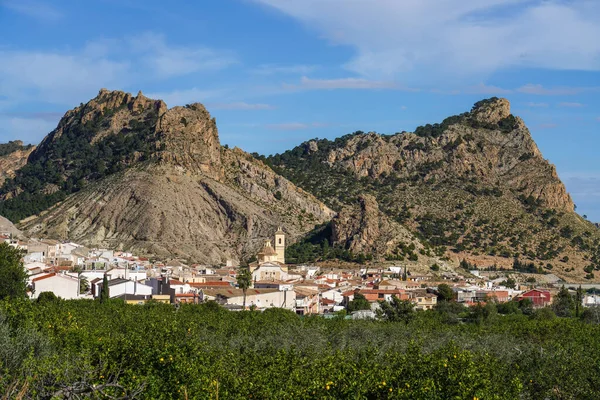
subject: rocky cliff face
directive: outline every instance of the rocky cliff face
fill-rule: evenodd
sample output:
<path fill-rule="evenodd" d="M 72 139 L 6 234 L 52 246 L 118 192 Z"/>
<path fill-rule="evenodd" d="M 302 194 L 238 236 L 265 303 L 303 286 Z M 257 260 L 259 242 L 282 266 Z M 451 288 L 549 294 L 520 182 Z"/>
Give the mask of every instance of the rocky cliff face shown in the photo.
<path fill-rule="evenodd" d="M 334 213 L 316 198 L 300 189 L 248 154 L 238 149 L 221 148 L 215 121 L 201 103 L 167 109 L 163 102 L 117 92 L 100 91 L 99 97 L 83 107 L 83 115 L 94 114 L 89 121 L 97 120 L 99 114 L 117 107 L 117 111 L 109 112 L 110 123 L 99 122 L 100 131 L 88 137 L 99 144 L 114 134 L 110 127 L 129 121 L 127 131 L 134 129 L 144 132 L 152 150 L 144 159 L 137 158 L 129 167 L 91 182 L 87 186 L 37 217 L 25 219 L 21 226 L 30 235 L 74 240 L 92 246 L 128 249 L 142 253 L 170 257 L 177 256 L 204 263 L 222 263 L 228 259 L 239 260 L 252 256 L 266 237 L 270 237 L 281 225 L 292 240 L 308 231 L 315 225 L 330 220 Z M 75 111 L 69 112 L 51 138 L 44 139 L 46 151 L 52 151 L 51 144 L 60 130 L 71 131 L 70 123 L 81 125 L 81 107 L 75 120 L 69 119 Z"/>
<path fill-rule="evenodd" d="M 191 171 L 199 171 L 216 179 L 223 179 L 220 146 L 216 122 L 202 104 L 196 103 L 183 107 L 173 107 L 160 116 L 156 128 L 159 135 L 157 145 L 161 149 L 159 156 L 162 161 L 171 165 L 176 165 Z"/>
<path fill-rule="evenodd" d="M 375 197 L 371 195 L 361 195 L 358 200 L 358 204 L 344 207 L 332 221 L 332 244 L 342 246 L 355 254 L 372 254 L 381 259 L 386 255 L 392 254 L 399 244 L 414 244 L 416 249 L 423 247 L 419 241 L 404 227 L 391 219 L 381 211 Z"/>
<path fill-rule="evenodd" d="M 15 177 L 15 172 L 25 165 L 30 154 L 35 148 L 35 146 L 25 146 L 22 141 L 14 141 L 4 144 L 0 144 L 0 187 L 8 179 Z"/>
<path fill-rule="evenodd" d="M 574 205 L 563 184 L 558 177 L 554 166 L 543 158 L 522 119 L 510 115 L 510 103 L 505 99 L 498 99 L 478 105 L 469 113 L 450 123 L 437 135 L 407 133 L 391 136 L 384 136 L 373 133 L 353 137 L 344 146 L 331 150 L 327 156 L 327 161 L 330 166 L 337 164 L 351 171 L 359 177 L 379 178 L 383 175 L 394 175 L 407 180 L 417 175 L 424 180 L 460 179 L 488 186 L 499 186 L 539 199 L 545 206 L 564 211 L 573 211 Z M 510 131 L 503 130 L 498 124 L 510 118 L 512 124 Z M 465 123 L 476 120 L 476 124 Z"/>

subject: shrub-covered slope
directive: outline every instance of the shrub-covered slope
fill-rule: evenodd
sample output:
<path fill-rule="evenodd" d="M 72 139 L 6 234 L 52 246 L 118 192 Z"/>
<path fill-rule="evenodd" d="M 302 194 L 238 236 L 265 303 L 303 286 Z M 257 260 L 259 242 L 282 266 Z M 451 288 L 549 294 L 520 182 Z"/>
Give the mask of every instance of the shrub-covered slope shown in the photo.
<path fill-rule="evenodd" d="M 574 205 L 552 164 L 543 158 L 523 121 L 510 113 L 510 104 L 504 99 L 491 98 L 477 103 L 470 112 L 448 118 L 441 123 L 420 127 L 413 133 L 404 132 L 392 135 L 359 132 L 330 141 L 326 139 L 310 141 L 282 154 L 264 159 L 277 172 L 313 194 L 338 212 L 347 204 L 356 204 L 360 195 L 369 194 L 375 197 L 381 209 L 389 218 L 408 227 L 439 253 L 445 253 L 456 260 L 465 258 L 480 266 L 512 267 L 515 257 L 521 263 L 533 263 L 536 271 L 556 273 L 570 279 L 594 278 L 593 271 L 600 268 L 599 240 L 598 230 L 574 212 Z"/>

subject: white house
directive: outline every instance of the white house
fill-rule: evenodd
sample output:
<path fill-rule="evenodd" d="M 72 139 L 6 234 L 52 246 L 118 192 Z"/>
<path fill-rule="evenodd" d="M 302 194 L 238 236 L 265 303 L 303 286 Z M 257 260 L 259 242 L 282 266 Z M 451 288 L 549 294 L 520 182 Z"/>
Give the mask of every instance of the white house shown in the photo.
<path fill-rule="evenodd" d="M 109 297 L 112 298 L 119 297 L 123 295 L 133 295 L 152 296 L 152 286 L 134 281 L 117 278 L 118 279 L 113 279 L 108 282 L 109 290 Z M 99 297 L 102 290 L 103 281 L 101 280 L 93 283 L 95 286 L 94 293 L 95 297 Z"/>
<path fill-rule="evenodd" d="M 57 296 L 64 299 L 76 299 L 84 297 L 79 294 L 79 279 L 63 274 L 52 273 L 50 274 L 45 274 L 39 277 L 33 278 L 31 284 L 33 292 L 31 297 L 35 299 L 43 292 L 52 292 Z"/>
<path fill-rule="evenodd" d="M 296 300 L 295 291 L 279 291 L 276 289 L 247 289 L 246 296 L 246 307 L 256 306 L 258 309 L 273 308 L 283 308 L 291 310 L 295 310 Z M 200 293 L 201 301 L 214 300 L 221 304 L 226 305 L 243 306 L 243 293 L 242 289 L 233 289 L 203 289 Z"/>

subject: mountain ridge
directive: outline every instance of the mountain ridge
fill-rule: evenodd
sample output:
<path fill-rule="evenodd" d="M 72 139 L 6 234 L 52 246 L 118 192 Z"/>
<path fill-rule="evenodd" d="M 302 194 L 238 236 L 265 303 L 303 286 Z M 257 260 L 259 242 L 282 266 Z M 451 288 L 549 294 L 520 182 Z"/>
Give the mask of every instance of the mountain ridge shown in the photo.
<path fill-rule="evenodd" d="M 20 226 L 27 234 L 79 241 L 90 246 L 107 246 L 167 257 L 180 257 L 203 263 L 225 263 L 228 259 L 240 261 L 251 257 L 266 238 L 282 224 L 292 240 L 310 230 L 314 225 L 329 220 L 334 213 L 311 195 L 298 188 L 243 151 L 220 146 L 216 122 L 202 105 L 197 103 L 168 109 L 164 102 L 147 98 L 140 93 L 135 97 L 127 93 L 102 89 L 96 98 L 67 112 L 54 131 L 47 136 L 30 158 L 30 164 L 2 189 L 2 194 L 16 193 L 15 198 L 5 197 L 4 202 L 29 196 L 52 196 L 57 193 L 62 194 L 51 204 L 44 203 L 41 211 L 22 219 Z M 55 168 L 51 176 L 45 171 L 35 174 L 40 165 Z M 65 139 L 78 143 L 79 153 L 65 145 Z M 34 178 L 40 181 L 35 185 L 26 186 Z M 105 161 L 105 154 L 113 161 Z"/>
<path fill-rule="evenodd" d="M 266 157 L 220 146 L 216 121 L 201 103 L 169 108 L 163 101 L 103 88 L 94 99 L 67 112 L 58 125 L 28 156 L 27 163 L 13 172 L 0 189 L 0 212 L 18 221 L 25 234 L 83 241 L 87 245 L 129 249 L 148 254 L 181 257 L 204 263 L 222 263 L 229 259 L 241 261 L 250 258 L 280 224 L 290 236 L 292 259 L 314 260 L 335 257 L 362 262 L 370 260 L 424 264 L 458 265 L 463 258 L 478 267 L 498 266 L 504 268 L 525 266 L 541 273 L 554 273 L 571 280 L 594 279 L 594 271 L 600 270 L 600 233 L 574 212 L 574 204 L 551 163 L 544 159 L 522 119 L 511 114 L 509 100 L 494 98 L 478 101 L 469 112 L 395 135 L 358 132 L 335 139 L 310 140 L 282 154 Z"/>
<path fill-rule="evenodd" d="M 543 158 L 522 119 L 511 114 L 509 100 L 492 98 L 477 102 L 469 112 L 447 118 L 441 123 L 418 127 L 414 133 L 404 132 L 393 135 L 358 132 L 332 140 L 310 140 L 284 153 L 263 158 L 275 171 L 310 192 L 337 211 L 355 203 L 365 194 L 373 196 L 384 214 L 417 234 L 433 251 L 457 262 L 465 258 L 482 267 L 490 260 L 510 269 L 516 259 L 534 263 L 536 271 L 555 273 L 570 279 L 594 279 L 593 271 L 600 269 L 598 246 L 600 238 L 590 225 L 575 213 L 573 201 L 556 173 L 556 168 Z"/>

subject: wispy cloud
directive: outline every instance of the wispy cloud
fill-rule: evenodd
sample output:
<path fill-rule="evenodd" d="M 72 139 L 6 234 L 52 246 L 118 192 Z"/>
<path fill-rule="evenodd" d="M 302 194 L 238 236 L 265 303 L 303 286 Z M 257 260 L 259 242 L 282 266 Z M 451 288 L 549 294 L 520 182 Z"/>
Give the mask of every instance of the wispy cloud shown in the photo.
<path fill-rule="evenodd" d="M 24 117 L 0 115 L 0 136 L 5 140 L 22 140 L 26 143 L 30 143 L 37 144 L 41 136 L 50 132 L 57 126 L 57 120 L 51 120 L 43 118 L 38 118 L 33 116 L 29 117 Z"/>
<path fill-rule="evenodd" d="M 594 38 L 600 37 L 600 3 L 595 1 L 487 0 L 354 1 L 342 8 L 339 1 L 306 0 L 300 1 L 278 0 L 253 0 L 275 8 L 307 25 L 335 45 L 351 46 L 357 52 L 345 67 L 364 76 L 374 78 L 406 76 L 430 77 L 451 76 L 471 79 L 484 76 L 501 69 L 513 67 L 540 68 L 560 70 L 600 70 L 600 42 Z M 415 82 L 404 78 L 404 82 Z"/>
<path fill-rule="evenodd" d="M 204 103 L 209 100 L 219 97 L 225 94 L 227 90 L 203 90 L 194 87 L 186 90 L 177 90 L 169 92 L 156 92 L 144 94 L 150 98 L 163 100 L 169 107 L 176 106 L 182 106 L 188 104 L 200 102 L 200 103 Z"/>
<path fill-rule="evenodd" d="M 522 86 L 515 90 L 518 92 L 527 94 L 538 95 L 556 96 L 561 95 L 575 95 L 587 92 L 593 92 L 600 91 L 600 86 L 586 87 L 559 87 L 547 88 L 540 84 L 527 84 Z"/>
<path fill-rule="evenodd" d="M 167 77 L 184 75 L 199 71 L 213 70 L 217 70 L 225 68 L 237 63 L 235 56 L 227 52 L 214 50 L 206 47 L 190 47 L 169 45 L 166 41 L 164 35 L 157 34 L 149 32 L 129 39 L 129 46 L 133 52 L 141 54 L 143 59 L 150 65 L 159 76 L 163 77 Z"/>
<path fill-rule="evenodd" d="M 171 46 L 163 36 L 147 33 L 142 35 L 128 38 L 110 39 L 88 42 L 83 48 L 67 51 L 39 50 L 13 50 L 9 48 L 0 49 L 0 87 L 6 99 L 2 102 L 13 104 L 30 100 L 43 101 L 55 104 L 72 105 L 88 99 L 95 94 L 100 87 L 117 88 L 125 89 L 132 86 L 135 91 L 147 81 L 159 82 L 177 76 L 226 68 L 236 62 L 235 57 L 226 51 L 220 51 L 199 46 L 195 47 Z M 181 92 L 171 93 L 171 100 L 178 104 L 193 99 L 198 100 L 206 98 L 206 92 L 194 88 Z"/>
<path fill-rule="evenodd" d="M 311 73 L 318 69 L 318 66 L 312 65 L 289 65 L 267 64 L 263 64 L 251 70 L 250 72 L 261 75 L 289 74 L 304 75 Z"/>
<path fill-rule="evenodd" d="M 229 110 L 272 110 L 276 108 L 272 105 L 261 103 L 232 102 L 234 103 L 211 103 L 207 104 L 208 109 Z"/>
<path fill-rule="evenodd" d="M 266 127 L 267 129 L 276 130 L 300 130 L 307 129 L 311 126 L 309 125 L 304 123 L 294 122 L 290 122 L 292 123 L 287 123 L 267 124 Z"/>
<path fill-rule="evenodd" d="M 321 90 L 350 89 L 380 89 L 391 90 L 414 91 L 418 91 L 418 89 L 409 88 L 394 81 L 384 81 L 372 80 L 350 77 L 352 78 L 328 79 L 313 79 L 303 76 L 298 84 L 284 84 L 284 88 L 288 89 Z"/>
<path fill-rule="evenodd" d="M 465 93 L 474 94 L 487 94 L 491 95 L 498 94 L 507 94 L 512 93 L 512 90 L 499 87 L 491 85 L 487 85 L 483 83 L 478 84 L 480 85 L 473 86 L 468 88 L 464 90 Z"/>
<path fill-rule="evenodd" d="M 549 106 L 548 103 L 544 103 L 528 102 L 526 105 L 531 108 L 546 108 Z"/>
<path fill-rule="evenodd" d="M 28 119 L 41 120 L 51 122 L 58 122 L 62 117 L 65 114 L 61 112 L 0 112 L 0 117 L 8 117 L 13 118 Z"/>
<path fill-rule="evenodd" d="M 40 21 L 49 22 L 55 22 L 63 18 L 63 13 L 50 5 L 44 2 L 25 0 L 5 0 L 0 2 L 0 7 L 4 7 L 15 12 L 35 19 Z"/>
<path fill-rule="evenodd" d="M 562 102 L 558 104 L 559 107 L 572 108 L 580 108 L 585 106 L 584 104 L 576 102 Z"/>
<path fill-rule="evenodd" d="M 289 123 L 283 123 L 269 124 L 265 125 L 266 128 L 272 130 L 290 131 L 301 130 L 316 128 L 331 126 L 331 123 L 318 122 L 306 123 L 294 122 Z"/>
<path fill-rule="evenodd" d="M 558 124 L 554 123 L 543 123 L 536 126 L 539 129 L 553 129 L 558 127 Z"/>

